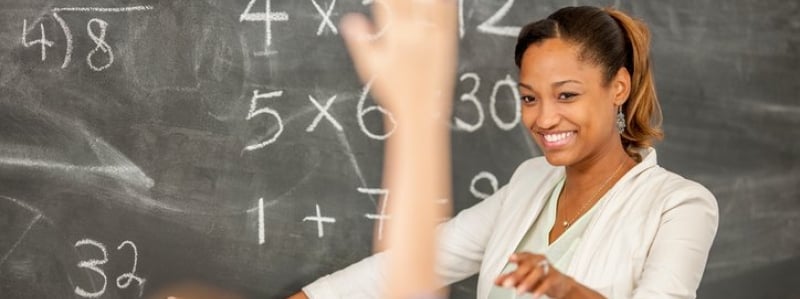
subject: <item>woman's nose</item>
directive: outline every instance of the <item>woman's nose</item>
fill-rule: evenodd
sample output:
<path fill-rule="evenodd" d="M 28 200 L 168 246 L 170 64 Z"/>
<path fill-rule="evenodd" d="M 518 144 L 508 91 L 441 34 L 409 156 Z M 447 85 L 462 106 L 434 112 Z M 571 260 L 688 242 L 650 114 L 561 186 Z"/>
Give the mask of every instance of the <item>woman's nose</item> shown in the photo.
<path fill-rule="evenodd" d="M 536 126 L 542 129 L 550 129 L 556 126 L 560 119 L 560 115 L 555 104 L 548 101 L 542 101 L 538 108 L 539 112 L 535 121 Z"/>

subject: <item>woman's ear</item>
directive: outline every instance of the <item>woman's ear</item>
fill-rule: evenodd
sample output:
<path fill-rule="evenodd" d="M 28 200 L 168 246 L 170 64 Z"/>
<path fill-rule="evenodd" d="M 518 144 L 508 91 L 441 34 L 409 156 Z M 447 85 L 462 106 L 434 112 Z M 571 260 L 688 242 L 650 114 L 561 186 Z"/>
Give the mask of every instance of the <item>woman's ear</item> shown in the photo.
<path fill-rule="evenodd" d="M 613 89 L 614 97 L 614 105 L 619 106 L 626 102 L 630 95 L 631 91 L 631 75 L 625 67 L 621 67 L 618 71 L 614 77 L 612 78 L 611 87 Z"/>

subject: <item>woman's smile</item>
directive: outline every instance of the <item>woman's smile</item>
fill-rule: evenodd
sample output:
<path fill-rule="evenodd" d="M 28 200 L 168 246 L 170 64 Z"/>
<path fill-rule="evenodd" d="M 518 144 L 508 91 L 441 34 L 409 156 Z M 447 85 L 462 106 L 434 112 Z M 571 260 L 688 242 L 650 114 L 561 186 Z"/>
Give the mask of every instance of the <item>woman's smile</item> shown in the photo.
<path fill-rule="evenodd" d="M 539 132 L 536 134 L 540 136 L 541 143 L 546 150 L 554 150 L 559 149 L 565 147 L 573 141 L 577 135 L 577 131 L 552 131 L 548 132 Z"/>

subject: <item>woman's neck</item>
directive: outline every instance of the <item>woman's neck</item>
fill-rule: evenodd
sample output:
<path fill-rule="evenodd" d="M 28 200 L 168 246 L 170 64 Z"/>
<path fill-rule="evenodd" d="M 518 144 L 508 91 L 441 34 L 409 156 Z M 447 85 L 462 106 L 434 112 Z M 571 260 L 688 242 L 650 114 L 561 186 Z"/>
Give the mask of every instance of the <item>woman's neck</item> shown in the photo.
<path fill-rule="evenodd" d="M 610 150 L 604 151 L 591 156 L 573 165 L 569 165 L 565 167 L 566 173 L 565 190 L 570 193 L 576 193 L 593 192 L 603 184 L 607 185 L 603 189 L 610 187 L 629 170 L 636 165 L 635 160 L 629 156 L 620 144 L 611 148 Z"/>

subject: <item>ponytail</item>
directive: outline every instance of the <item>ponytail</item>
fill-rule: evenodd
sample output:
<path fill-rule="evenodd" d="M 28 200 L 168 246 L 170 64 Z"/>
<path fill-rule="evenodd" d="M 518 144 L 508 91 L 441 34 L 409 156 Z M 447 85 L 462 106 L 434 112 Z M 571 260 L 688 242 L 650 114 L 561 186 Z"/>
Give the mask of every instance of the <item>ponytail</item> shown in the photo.
<path fill-rule="evenodd" d="M 650 32 L 644 23 L 631 17 L 620 11 L 612 8 L 605 8 L 604 11 L 615 20 L 618 26 L 624 31 L 627 56 L 625 66 L 631 74 L 631 92 L 629 98 L 623 105 L 623 110 L 625 114 L 626 130 L 621 134 L 623 146 L 628 154 L 634 157 L 638 157 L 638 150 L 652 145 L 652 139 L 663 139 L 663 133 L 661 129 L 662 114 L 655 90 L 650 61 Z"/>

